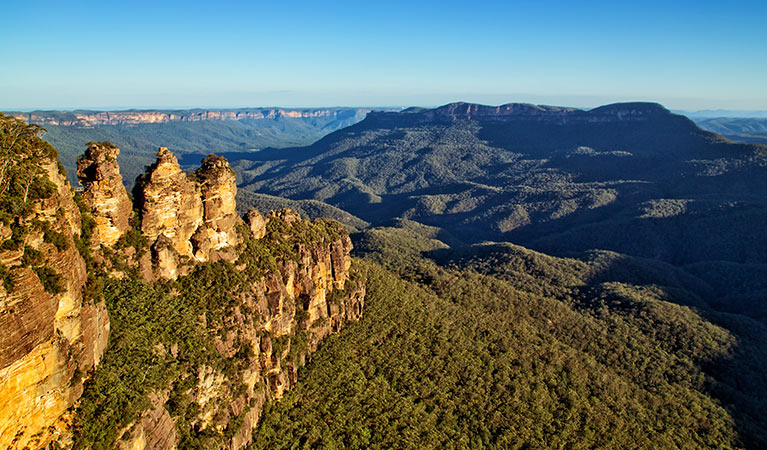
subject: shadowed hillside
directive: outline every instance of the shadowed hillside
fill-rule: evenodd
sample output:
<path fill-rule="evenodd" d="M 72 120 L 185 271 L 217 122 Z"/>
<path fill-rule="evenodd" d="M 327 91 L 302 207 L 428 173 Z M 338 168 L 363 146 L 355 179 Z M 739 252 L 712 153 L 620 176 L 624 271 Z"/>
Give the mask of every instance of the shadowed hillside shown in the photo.
<path fill-rule="evenodd" d="M 371 112 L 364 121 L 325 137 L 311 146 L 236 155 L 234 165 L 245 189 L 295 199 L 314 199 L 337 206 L 375 225 L 398 216 L 441 228 L 471 243 L 489 239 L 515 242 L 544 251 L 556 253 L 601 248 L 680 264 L 713 259 L 746 263 L 767 261 L 767 247 L 761 235 L 761 219 L 767 212 L 764 195 L 767 191 L 767 150 L 762 146 L 732 143 L 653 103 L 613 104 L 591 110 L 513 104 L 495 107 L 456 103 L 431 110 L 413 108 L 400 112 Z"/>

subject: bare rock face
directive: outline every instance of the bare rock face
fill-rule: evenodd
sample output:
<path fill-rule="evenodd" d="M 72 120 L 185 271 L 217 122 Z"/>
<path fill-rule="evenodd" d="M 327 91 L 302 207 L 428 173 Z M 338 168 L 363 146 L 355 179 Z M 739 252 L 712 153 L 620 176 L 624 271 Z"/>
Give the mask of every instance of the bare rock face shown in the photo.
<path fill-rule="evenodd" d="M 222 259 L 233 260 L 235 256 L 233 252 L 239 241 L 237 236 L 236 225 L 242 223 L 240 218 L 236 211 L 236 176 L 225 158 L 213 154 L 203 159 L 201 167 L 196 171 L 196 177 L 200 187 L 204 211 L 203 222 L 192 238 L 195 259 L 199 261 Z"/>
<path fill-rule="evenodd" d="M 254 239 L 260 239 L 264 237 L 266 233 L 266 223 L 263 217 L 258 210 L 252 209 L 247 213 L 245 218 L 246 222 L 249 226 L 252 235 Z"/>
<path fill-rule="evenodd" d="M 177 438 L 176 425 L 164 405 L 167 400 L 167 396 L 154 392 L 149 395 L 149 400 L 152 408 L 144 414 L 141 420 L 127 427 L 123 430 L 121 438 L 117 442 L 116 449 L 121 450 L 135 450 L 139 449 L 168 450 L 177 448 Z"/>
<path fill-rule="evenodd" d="M 56 186 L 55 194 L 35 202 L 31 214 L 16 225 L 29 229 L 18 251 L 4 251 L 0 258 L 13 279 L 15 286 L 7 291 L 0 283 L 0 363 L 0 449 L 42 448 L 59 435 L 68 434 L 69 424 L 68 410 L 82 393 L 82 376 L 98 363 L 106 346 L 109 330 L 109 321 L 104 304 L 84 304 L 82 290 L 87 278 L 84 261 L 74 246 L 73 236 L 80 233 L 80 213 L 73 200 L 72 188 L 57 168 L 57 162 L 50 160 L 43 167 L 48 179 Z M 44 281 L 49 283 L 51 278 L 58 278 L 59 290 L 44 289 Z M 32 264 L 23 262 L 33 258 Z M 41 223 L 46 231 L 38 229 Z"/>
<path fill-rule="evenodd" d="M 119 154 L 119 148 L 108 143 L 91 143 L 85 153 L 78 160 L 77 176 L 84 187 L 83 199 L 91 209 L 92 214 L 96 223 L 93 239 L 94 244 L 112 247 L 122 235 L 131 229 L 130 220 L 133 214 L 132 204 L 127 194 L 116 158 Z"/>
<path fill-rule="evenodd" d="M 161 278 L 174 279 L 192 266 L 179 264 L 185 259 L 190 262 L 215 261 L 221 259 L 232 260 L 236 257 L 234 250 L 239 241 L 235 227 L 243 222 L 235 210 L 236 181 L 235 175 L 225 158 L 212 155 L 204 159 L 201 167 L 193 174 L 185 174 L 181 169 L 176 158 L 168 149 L 163 147 L 157 153 L 157 161 L 137 182 L 136 199 L 141 215 L 141 228 L 156 258 L 156 271 Z M 175 258 L 168 252 L 175 252 Z"/>
<path fill-rule="evenodd" d="M 137 180 L 137 198 L 141 219 L 141 230 L 152 246 L 161 235 L 168 239 L 177 253 L 181 256 L 193 257 L 193 250 L 190 239 L 203 222 L 203 208 L 199 186 L 182 171 L 175 156 L 167 148 L 161 147 L 157 154 L 157 161 L 148 171 Z"/>

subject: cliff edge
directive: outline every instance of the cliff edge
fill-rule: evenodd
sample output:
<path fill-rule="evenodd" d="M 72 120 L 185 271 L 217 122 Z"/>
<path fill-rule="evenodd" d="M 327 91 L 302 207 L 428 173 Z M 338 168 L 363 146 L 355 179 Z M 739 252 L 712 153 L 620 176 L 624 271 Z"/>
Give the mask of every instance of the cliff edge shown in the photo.
<path fill-rule="evenodd" d="M 236 179 L 226 159 L 211 154 L 194 173 L 183 173 L 173 153 L 162 147 L 156 161 L 137 182 L 133 200 L 124 189 L 117 159 L 120 149 L 108 143 L 91 143 L 78 162 L 78 177 L 84 189 L 76 196 L 57 163 L 55 150 L 39 138 L 40 128 L 0 115 L 0 276 L 0 327 L 6 331 L 0 339 L 0 449 L 44 448 L 52 444 L 78 448 L 174 448 L 196 442 L 208 448 L 245 448 L 267 401 L 279 399 L 297 381 L 297 372 L 324 337 L 362 315 L 365 289 L 354 277 L 350 259 L 351 241 L 340 224 L 327 220 L 304 221 L 295 211 L 249 212 L 243 220 L 235 211 Z"/>
<path fill-rule="evenodd" d="M 83 292 L 88 276 L 85 263 L 77 249 L 82 231 L 80 212 L 74 201 L 74 192 L 59 168 L 55 150 L 39 138 L 40 129 L 0 115 L 0 214 L 2 241 L 0 245 L 0 271 L 4 280 L 0 285 L 0 370 L 0 449 L 44 448 L 52 440 L 68 433 L 72 407 L 83 391 L 83 375 L 98 365 L 107 344 L 110 326 L 105 304 L 97 298 L 84 299 Z"/>

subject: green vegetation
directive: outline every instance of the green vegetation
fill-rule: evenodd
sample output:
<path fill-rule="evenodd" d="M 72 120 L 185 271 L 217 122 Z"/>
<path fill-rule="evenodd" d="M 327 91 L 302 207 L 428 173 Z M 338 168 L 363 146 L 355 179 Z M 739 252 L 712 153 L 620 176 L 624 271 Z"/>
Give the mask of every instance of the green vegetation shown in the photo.
<path fill-rule="evenodd" d="M 320 218 L 328 218 L 342 223 L 348 231 L 355 232 L 365 228 L 370 224 L 340 209 L 325 203 L 314 200 L 291 200 L 279 197 L 256 193 L 240 189 L 237 194 L 237 209 L 242 215 L 252 209 L 256 209 L 261 212 L 284 209 L 286 208 L 298 212 L 302 217 L 311 219 Z"/>
<path fill-rule="evenodd" d="M 50 198 L 56 191 L 56 187 L 49 179 L 44 166 L 57 161 L 58 153 L 49 143 L 40 138 L 45 130 L 38 125 L 30 124 L 0 113 L 0 224 L 9 228 L 11 235 L 0 243 L 0 250 L 23 250 L 21 257 L 21 267 L 30 267 L 38 277 L 46 292 L 57 294 L 63 291 L 62 276 L 49 266 L 39 251 L 24 244 L 29 232 L 42 232 L 43 241 L 52 245 L 59 251 L 65 250 L 68 245 L 67 237 L 54 229 L 55 224 L 35 219 L 33 206 L 40 200 Z M 11 291 L 16 285 L 11 271 L 3 267 L 0 273 L 6 291 Z M 55 217 L 57 225 L 63 221 L 62 212 L 58 210 Z"/>
<path fill-rule="evenodd" d="M 57 160 L 58 154 L 52 146 L 41 138 L 44 129 L 36 125 L 29 125 L 24 122 L 0 113 L 0 221 L 6 224 L 11 224 L 16 218 L 24 218 L 30 213 L 29 208 L 33 201 L 49 197 L 55 191 L 55 187 L 48 179 L 43 168 L 46 162 Z"/>
<path fill-rule="evenodd" d="M 42 266 L 38 267 L 33 267 L 32 269 L 39 279 L 45 291 L 55 295 L 61 293 L 64 289 L 62 285 L 62 276 L 53 269 L 47 266 Z"/>
<path fill-rule="evenodd" d="M 534 121 L 524 114 L 496 119 L 439 117 L 439 110 L 373 114 L 360 123 L 331 134 L 308 147 L 251 153 L 235 164 L 245 190 L 292 199 L 320 201 L 342 209 L 378 227 L 397 217 L 439 228 L 469 245 L 487 240 L 512 242 L 551 254 L 603 249 L 680 264 L 717 260 L 745 263 L 767 263 L 767 241 L 763 240 L 762 225 L 767 209 L 767 151 L 764 147 L 730 143 L 720 137 L 700 129 L 685 117 L 673 115 L 656 105 L 625 105 L 625 109 L 644 109 L 642 120 L 618 120 L 616 115 L 600 116 L 598 110 L 569 115 L 566 124 L 557 118 L 557 111 L 547 112 Z"/>
<path fill-rule="evenodd" d="M 15 287 L 15 282 L 13 278 L 13 275 L 9 272 L 7 268 L 0 263 L 0 278 L 2 281 L 4 289 L 8 292 L 12 291 Z"/>
<path fill-rule="evenodd" d="M 762 355 L 764 326 L 751 320 L 713 312 L 694 291 L 705 283 L 669 266 L 608 253 L 588 254 L 578 259 L 558 259 L 505 244 L 455 252 L 442 249 L 431 252 L 441 265 L 421 256 L 414 230 L 383 228 L 364 233 L 356 239 L 365 243 L 365 259 L 354 262 L 363 268 L 367 294 L 364 318 L 326 341 L 300 375 L 299 385 L 280 402 L 268 406 L 252 448 L 705 448 L 763 447 L 767 442 L 764 400 L 767 396 L 763 377 L 767 364 Z"/>
<path fill-rule="evenodd" d="M 170 390 L 166 406 L 176 422 L 180 448 L 213 448 L 232 437 L 242 424 L 243 417 L 230 417 L 226 428 L 220 433 L 210 428 L 200 431 L 197 416 L 200 407 L 190 399 L 190 390 L 197 384 L 197 374 L 206 366 L 224 375 L 224 383 L 220 390 L 231 400 L 245 392 L 240 375 L 255 359 L 249 340 L 239 334 L 248 332 L 230 319 L 235 316 L 244 316 L 253 323 L 259 319 L 242 300 L 241 293 L 258 288 L 264 275 L 279 269 L 278 261 L 297 258 L 298 245 L 308 246 L 337 239 L 344 231 L 340 224 L 319 219 L 311 223 L 297 222 L 289 225 L 275 218 L 269 222 L 266 238 L 258 240 L 245 238 L 237 265 L 221 262 L 198 265 L 192 273 L 174 282 L 147 284 L 134 272 L 122 280 L 104 277 L 89 282 L 89 289 L 102 295 L 108 308 L 111 328 L 109 346 L 99 367 L 90 376 L 78 409 L 75 424 L 75 448 L 111 449 L 119 431 L 151 406 L 149 393 Z M 292 359 L 308 347 L 307 334 L 301 329 L 293 336 L 282 336 L 272 341 L 275 353 L 290 346 Z M 234 346 L 229 357 L 216 348 L 216 340 L 230 342 Z M 141 246 L 143 241 L 126 236 L 123 246 L 134 240 Z M 249 236 L 248 230 L 243 230 L 242 236 Z M 225 397 L 214 401 L 225 402 Z"/>

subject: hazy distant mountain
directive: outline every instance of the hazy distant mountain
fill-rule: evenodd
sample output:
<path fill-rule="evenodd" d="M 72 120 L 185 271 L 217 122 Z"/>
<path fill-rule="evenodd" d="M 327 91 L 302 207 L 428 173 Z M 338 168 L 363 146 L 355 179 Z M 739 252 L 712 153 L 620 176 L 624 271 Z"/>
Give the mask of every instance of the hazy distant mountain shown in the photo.
<path fill-rule="evenodd" d="M 763 110 L 733 110 L 718 109 L 714 110 L 684 111 L 673 111 L 676 113 L 682 114 L 693 119 L 694 120 L 708 118 L 767 118 L 767 111 Z"/>
<path fill-rule="evenodd" d="M 361 108 L 286 109 L 282 108 L 246 108 L 242 109 L 210 110 L 199 109 L 185 110 L 70 111 L 42 111 L 8 113 L 32 123 L 43 125 L 48 131 L 44 137 L 59 150 L 61 160 L 68 171 L 70 182 L 77 186 L 75 174 L 75 158 L 84 151 L 86 142 L 110 141 L 121 148 L 121 165 L 126 183 L 130 186 L 138 175 L 156 159 L 154 155 L 160 146 L 168 147 L 178 154 L 197 152 L 206 154 L 227 151 L 245 151 L 267 147 L 285 147 L 310 144 L 328 133 L 355 123 L 364 118 L 368 110 Z"/>
<path fill-rule="evenodd" d="M 228 155 L 240 172 L 244 189 L 295 199 L 314 199 L 337 206 L 375 225 L 397 216 L 440 228 L 468 243 L 490 240 L 513 241 L 542 251 L 559 252 L 601 248 L 678 263 L 716 259 L 740 262 L 767 262 L 767 243 L 763 238 L 761 222 L 767 211 L 767 150 L 762 146 L 735 144 L 699 128 L 690 120 L 651 103 L 613 104 L 587 111 L 577 109 L 514 104 L 495 107 L 458 103 L 434 109 L 413 108 L 400 112 L 371 112 L 363 122 L 336 132 L 307 147 Z"/>
<path fill-rule="evenodd" d="M 697 125 L 704 129 L 718 133 L 725 137 L 734 141 L 767 145 L 767 118 L 714 117 L 716 118 L 694 118 Z"/>

